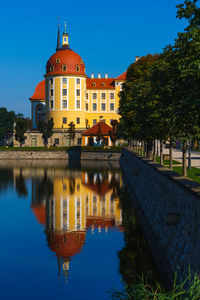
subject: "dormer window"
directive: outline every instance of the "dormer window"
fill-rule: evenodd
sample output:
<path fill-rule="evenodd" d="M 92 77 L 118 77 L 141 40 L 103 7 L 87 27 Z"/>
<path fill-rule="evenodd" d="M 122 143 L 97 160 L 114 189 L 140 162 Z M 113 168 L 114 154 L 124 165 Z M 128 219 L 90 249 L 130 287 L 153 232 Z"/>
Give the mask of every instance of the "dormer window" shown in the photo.
<path fill-rule="evenodd" d="M 76 71 L 79 72 L 80 70 L 80 66 L 78 65 L 76 65 Z"/>
<path fill-rule="evenodd" d="M 94 81 L 92 84 L 93 87 L 96 87 L 96 83 Z"/>
<path fill-rule="evenodd" d="M 105 86 L 105 82 L 104 81 L 101 85 L 103 88 Z"/>
<path fill-rule="evenodd" d="M 60 59 L 58 57 L 56 60 L 56 63 L 60 63 Z"/>
<path fill-rule="evenodd" d="M 62 65 L 62 71 L 66 71 L 67 70 L 67 66 L 66 65 Z"/>
<path fill-rule="evenodd" d="M 51 65 L 50 68 L 50 72 L 53 72 L 54 70 L 54 65 Z"/>
<path fill-rule="evenodd" d="M 83 60 L 81 58 L 80 63 L 81 64 L 83 64 Z"/>

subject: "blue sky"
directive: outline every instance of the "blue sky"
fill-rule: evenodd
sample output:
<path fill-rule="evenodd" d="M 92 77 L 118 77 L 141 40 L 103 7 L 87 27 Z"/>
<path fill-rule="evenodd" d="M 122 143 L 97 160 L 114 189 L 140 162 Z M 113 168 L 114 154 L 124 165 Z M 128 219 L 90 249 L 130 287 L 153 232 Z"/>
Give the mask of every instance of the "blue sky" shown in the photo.
<path fill-rule="evenodd" d="M 58 17 L 59 16 L 63 31 L 65 19 L 68 26 L 69 39 L 70 47 L 82 57 L 86 66 L 86 72 L 89 76 L 94 72 L 103 74 L 108 73 L 109 77 L 115 77 L 123 73 L 134 60 L 136 56 L 141 56 L 151 53 L 159 53 L 168 44 L 173 43 L 178 31 L 183 31 L 186 26 L 185 21 L 176 19 L 176 5 L 184 1 L 168 0 L 128 0 L 120 1 L 116 0 L 86 1 L 62 1 L 43 0 L 28 1 L 22 0 L 12 1 L 1 3 L 0 18 L 0 34 L 1 38 L 0 57 L 0 82 L 1 88 L 0 107 L 5 107 L 9 110 L 14 110 L 30 117 L 30 103 L 28 98 L 32 96 L 36 85 L 42 80 L 45 73 L 45 66 L 48 59 L 55 51 Z"/>

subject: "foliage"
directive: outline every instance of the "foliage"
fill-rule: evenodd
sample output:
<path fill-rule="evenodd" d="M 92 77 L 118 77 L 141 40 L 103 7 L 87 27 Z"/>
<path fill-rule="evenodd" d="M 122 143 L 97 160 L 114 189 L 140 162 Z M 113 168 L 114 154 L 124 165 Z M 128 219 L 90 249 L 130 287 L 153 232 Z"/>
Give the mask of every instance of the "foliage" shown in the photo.
<path fill-rule="evenodd" d="M 43 121 L 39 122 L 38 126 L 38 130 L 42 133 L 42 139 L 43 137 L 45 147 L 47 147 L 48 143 L 48 138 L 50 138 L 53 134 L 53 127 L 54 125 L 52 119 L 50 120 L 48 120 L 48 122 Z"/>
<path fill-rule="evenodd" d="M 136 283 L 134 283 L 130 286 L 124 285 L 123 291 L 115 291 L 111 294 L 113 299 L 148 300 L 188 300 L 186 299 L 195 300 L 200 299 L 200 279 L 198 274 L 194 274 L 193 279 L 190 273 L 189 273 L 188 277 L 182 282 L 178 284 L 177 281 L 177 273 L 175 276 L 173 286 L 171 291 L 167 291 L 157 282 L 155 288 L 145 280 L 144 276 L 140 277 Z"/>
<path fill-rule="evenodd" d="M 0 140 L 1 140 L 5 137 L 10 135 L 11 134 L 12 134 L 14 122 L 15 122 L 16 118 L 15 112 L 13 111 L 8 112 L 6 108 L 2 107 L 0 109 Z"/>
<path fill-rule="evenodd" d="M 20 148 L 21 148 L 23 143 L 24 143 L 26 139 L 25 132 L 26 132 L 28 127 L 27 120 L 25 119 L 17 119 L 15 129 L 15 138 L 20 144 Z"/>
<path fill-rule="evenodd" d="M 70 139 L 70 145 L 71 147 L 71 142 L 74 140 L 75 136 L 75 126 L 74 122 L 70 122 L 68 126 L 68 131 Z"/>
<path fill-rule="evenodd" d="M 113 145 L 115 145 L 117 140 L 117 136 L 118 122 L 117 120 L 112 120 L 111 125 L 112 125 L 112 129 L 109 133 L 111 141 L 112 141 Z"/>

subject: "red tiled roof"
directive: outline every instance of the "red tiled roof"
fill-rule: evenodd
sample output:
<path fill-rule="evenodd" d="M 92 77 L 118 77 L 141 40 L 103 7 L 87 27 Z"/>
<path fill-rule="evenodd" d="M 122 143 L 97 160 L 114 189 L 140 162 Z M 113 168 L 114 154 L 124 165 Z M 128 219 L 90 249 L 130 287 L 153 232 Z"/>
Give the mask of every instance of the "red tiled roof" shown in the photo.
<path fill-rule="evenodd" d="M 100 129 L 102 135 L 108 136 L 109 135 L 111 130 L 112 130 L 112 127 L 111 127 L 105 123 L 101 121 L 99 122 L 98 123 L 94 125 L 90 128 L 83 132 L 82 135 L 87 136 L 96 136 Z"/>
<path fill-rule="evenodd" d="M 45 80 L 44 80 L 40 82 L 36 87 L 33 95 L 30 99 L 31 100 L 45 100 Z"/>
<path fill-rule="evenodd" d="M 85 66 L 82 59 L 81 58 L 77 53 L 70 49 L 66 49 L 64 50 L 60 50 L 53 54 L 49 59 L 46 66 L 46 75 L 52 75 L 59 74 L 63 75 L 66 74 L 85 75 Z M 66 71 L 63 71 L 62 69 L 62 65 L 66 65 Z M 80 71 L 76 71 L 76 65 L 79 65 L 80 69 Z M 53 66 L 54 68 L 53 72 L 50 72 L 50 67 Z M 58 58 L 60 62 L 56 63 L 56 61 Z"/>
<path fill-rule="evenodd" d="M 126 78 L 127 71 L 125 72 L 116 78 L 116 80 L 125 80 Z"/>
<path fill-rule="evenodd" d="M 47 236 L 48 244 L 51 250 L 51 251 L 55 252 L 57 256 L 62 257 L 71 257 L 74 255 L 78 254 L 81 250 L 81 249 L 85 242 L 85 232 L 67 232 L 59 233 L 51 231 L 47 232 Z"/>
<path fill-rule="evenodd" d="M 46 217 L 45 207 L 44 205 L 36 206 L 35 205 L 31 207 L 32 210 L 36 218 L 39 223 L 39 224 L 44 225 L 45 225 L 46 218 L 45 215 Z"/>
<path fill-rule="evenodd" d="M 86 89 L 94 89 L 92 90 L 99 89 L 105 89 L 103 90 L 110 89 L 115 89 L 114 82 L 114 78 L 100 78 L 102 79 L 94 78 L 86 78 Z M 95 86 L 93 85 L 96 84 Z"/>

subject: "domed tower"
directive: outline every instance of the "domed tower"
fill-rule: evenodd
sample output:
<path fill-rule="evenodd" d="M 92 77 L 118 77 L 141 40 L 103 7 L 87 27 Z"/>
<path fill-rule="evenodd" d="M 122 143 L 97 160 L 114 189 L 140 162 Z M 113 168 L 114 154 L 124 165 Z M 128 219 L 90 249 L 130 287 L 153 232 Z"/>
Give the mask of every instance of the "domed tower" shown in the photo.
<path fill-rule="evenodd" d="M 85 66 L 81 57 L 69 47 L 68 38 L 68 34 L 66 30 L 66 23 L 65 25 L 65 29 L 62 35 L 62 47 L 60 44 L 60 37 L 59 26 L 58 30 L 57 46 L 56 51 L 49 59 L 46 66 L 45 83 L 46 116 L 47 120 L 51 119 L 53 120 L 55 129 L 67 129 L 70 122 L 74 122 L 76 130 L 77 129 L 85 128 L 85 101 L 86 83 Z"/>

